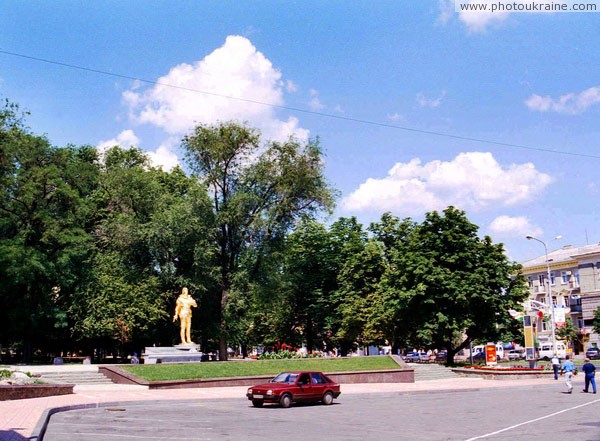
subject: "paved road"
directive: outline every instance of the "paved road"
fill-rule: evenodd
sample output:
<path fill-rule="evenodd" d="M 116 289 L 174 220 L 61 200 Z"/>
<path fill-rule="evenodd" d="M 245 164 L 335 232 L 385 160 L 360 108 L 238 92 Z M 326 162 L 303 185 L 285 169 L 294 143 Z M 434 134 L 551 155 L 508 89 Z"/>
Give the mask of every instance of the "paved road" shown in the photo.
<path fill-rule="evenodd" d="M 102 408 L 62 412 L 51 416 L 43 441 L 84 440 L 120 441 L 147 440 L 255 440 L 275 439 L 296 440 L 326 439 L 331 440 L 408 440 L 412 441 L 451 440 L 502 440 L 585 441 L 600 440 L 600 395 L 584 394 L 577 390 L 571 395 L 563 394 L 564 386 L 561 382 L 546 385 L 457 391 L 402 392 L 371 394 L 342 395 L 332 406 L 312 405 L 296 405 L 287 410 L 276 407 L 253 408 L 245 398 L 234 399 L 169 401 L 137 403 L 122 403 Z"/>

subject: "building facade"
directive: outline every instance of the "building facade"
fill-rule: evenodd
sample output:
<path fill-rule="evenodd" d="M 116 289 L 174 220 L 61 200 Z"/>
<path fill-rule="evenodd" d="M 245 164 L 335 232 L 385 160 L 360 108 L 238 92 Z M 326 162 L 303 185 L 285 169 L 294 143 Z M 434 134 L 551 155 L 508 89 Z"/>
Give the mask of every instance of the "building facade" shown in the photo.
<path fill-rule="evenodd" d="M 569 245 L 554 251 L 548 252 L 547 259 L 545 254 L 529 261 L 523 263 L 523 272 L 528 281 L 529 291 L 529 298 L 525 305 L 525 314 L 530 315 L 533 319 L 537 341 L 540 345 L 552 343 L 552 325 L 550 303 L 554 308 L 554 317 L 557 328 L 562 326 L 566 318 L 570 318 L 580 335 L 579 342 L 573 344 L 573 353 L 578 354 L 592 347 L 600 347 L 600 336 L 593 331 L 592 323 L 594 312 L 600 305 L 600 244 L 576 247 Z M 550 271 L 550 279 L 548 282 L 548 267 Z"/>

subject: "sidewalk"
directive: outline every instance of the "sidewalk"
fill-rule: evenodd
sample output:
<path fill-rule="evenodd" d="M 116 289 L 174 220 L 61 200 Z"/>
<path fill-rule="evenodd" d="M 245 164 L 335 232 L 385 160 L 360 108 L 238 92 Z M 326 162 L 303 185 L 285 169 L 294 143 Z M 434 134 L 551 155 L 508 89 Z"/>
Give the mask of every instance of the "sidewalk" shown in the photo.
<path fill-rule="evenodd" d="M 59 408 L 65 410 L 76 408 L 115 404 L 122 402 L 157 400 L 202 400 L 224 398 L 234 398 L 245 399 L 246 386 L 157 390 L 150 390 L 144 386 L 111 384 L 113 385 L 79 385 L 74 388 L 75 394 L 0 402 L 0 441 L 11 441 L 36 440 L 39 433 L 49 416 Z M 424 381 L 413 383 L 343 384 L 341 400 L 345 394 L 376 393 L 410 393 L 428 391 L 456 391 L 486 388 L 505 388 L 556 383 L 551 379 L 503 380 L 486 380 L 479 378 L 458 377 L 450 379 Z M 19 370 L 32 372 L 53 370 L 59 367 L 43 366 L 45 367 L 19 367 Z M 76 366 L 78 370 L 97 369 L 97 366 Z"/>

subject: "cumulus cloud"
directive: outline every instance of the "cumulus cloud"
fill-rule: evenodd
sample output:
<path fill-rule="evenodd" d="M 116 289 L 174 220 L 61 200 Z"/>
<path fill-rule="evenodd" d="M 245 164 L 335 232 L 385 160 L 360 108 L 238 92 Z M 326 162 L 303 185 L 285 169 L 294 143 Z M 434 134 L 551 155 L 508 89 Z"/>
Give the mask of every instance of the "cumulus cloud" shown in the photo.
<path fill-rule="evenodd" d="M 527 235 L 539 236 L 543 235 L 542 229 L 536 226 L 532 225 L 527 217 L 521 216 L 513 217 L 505 215 L 501 215 L 494 219 L 489 226 L 489 230 L 493 233 L 506 237 L 524 237 Z"/>
<path fill-rule="evenodd" d="M 149 158 L 152 165 L 161 168 L 166 171 L 173 169 L 178 163 L 178 157 L 173 151 L 179 141 L 177 138 L 171 138 L 164 142 L 154 151 L 145 152 Z M 105 151 L 117 145 L 122 148 L 139 147 L 140 140 L 130 128 L 123 131 L 115 138 L 99 142 L 96 147 L 101 159 Z"/>
<path fill-rule="evenodd" d="M 96 147 L 100 155 L 101 155 L 108 149 L 115 146 L 119 146 L 125 148 L 139 145 L 139 138 L 135 134 L 133 130 L 128 129 L 119 133 L 116 138 L 111 139 L 102 141 L 99 142 Z"/>
<path fill-rule="evenodd" d="M 476 33 L 483 32 L 491 26 L 497 26 L 503 23 L 512 15 L 516 13 L 553 13 L 551 2 L 541 2 L 535 3 L 529 0 L 456 0 L 456 4 L 463 6 L 456 12 L 454 0 L 440 0 L 439 5 L 440 13 L 438 17 L 438 22 L 444 24 L 448 22 L 452 16 L 457 15 L 459 20 L 466 26 L 468 31 L 472 33 Z"/>
<path fill-rule="evenodd" d="M 489 11 L 483 11 L 463 10 L 458 13 L 458 17 L 464 24 L 470 32 L 476 33 L 485 31 L 490 26 L 499 24 L 505 21 L 510 16 L 511 12 L 503 11 L 497 11 L 493 12 Z M 488 9 L 491 9 L 491 4 L 496 0 L 471 0 L 463 3 L 480 4 L 485 3 L 488 5 Z"/>
<path fill-rule="evenodd" d="M 278 107 L 284 104 L 284 90 L 296 90 L 293 82 L 284 82 L 281 74 L 265 56 L 255 48 L 247 38 L 240 36 L 229 36 L 223 45 L 199 61 L 189 64 L 183 63 L 171 68 L 169 72 L 157 80 L 157 84 L 147 89 L 133 88 L 123 93 L 123 99 L 129 107 L 131 118 L 141 124 L 150 124 L 161 128 L 169 134 L 179 136 L 188 131 L 197 123 L 211 124 L 228 120 L 245 121 L 261 130 L 266 138 L 276 140 L 283 140 L 293 135 L 302 140 L 308 139 L 309 131 L 300 127 L 298 118 L 279 119 L 276 114 L 276 107 L 262 104 L 267 103 Z"/>
<path fill-rule="evenodd" d="M 423 93 L 418 93 L 416 97 L 418 105 L 421 107 L 437 108 L 441 103 L 446 94 L 446 91 L 442 91 L 442 93 L 436 98 L 430 98 L 426 97 Z"/>
<path fill-rule="evenodd" d="M 579 93 L 568 93 L 557 98 L 553 98 L 549 96 L 542 96 L 535 94 L 525 101 L 525 104 L 529 109 L 542 112 L 553 111 L 559 113 L 574 114 L 578 114 L 582 113 L 592 106 L 600 103 L 600 87 L 591 87 Z"/>
<path fill-rule="evenodd" d="M 179 142 L 179 138 L 170 138 L 161 144 L 155 151 L 151 151 L 147 153 L 153 166 L 162 168 L 165 171 L 169 171 L 176 167 L 179 162 L 178 157 L 174 150 L 177 146 Z"/>
<path fill-rule="evenodd" d="M 348 196 L 342 200 L 342 209 L 349 211 L 391 211 L 399 215 L 418 215 L 430 210 L 442 210 L 450 204 L 466 210 L 480 210 L 493 206 L 503 205 L 510 206 L 528 201 L 553 181 L 549 175 L 537 171 L 532 163 L 512 164 L 504 167 L 498 163 L 491 153 L 479 152 L 468 152 L 460 154 L 450 161 L 433 161 L 423 164 L 416 158 L 407 163 L 397 163 L 389 171 L 387 176 L 382 178 L 369 178 Z"/>

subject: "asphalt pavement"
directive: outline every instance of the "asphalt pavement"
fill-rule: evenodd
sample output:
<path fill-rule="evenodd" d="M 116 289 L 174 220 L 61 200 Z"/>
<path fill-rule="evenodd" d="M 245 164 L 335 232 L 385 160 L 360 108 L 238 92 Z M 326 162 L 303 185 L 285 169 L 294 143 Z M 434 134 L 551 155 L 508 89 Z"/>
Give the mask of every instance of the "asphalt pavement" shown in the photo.
<path fill-rule="evenodd" d="M 246 387 L 200 388 L 163 390 L 151 390 L 141 386 L 115 385 L 76 386 L 74 395 L 70 395 L 0 402 L 0 441 L 103 440 L 244 440 L 284 438 L 289 440 L 319 438 L 338 440 L 356 439 L 409 440 L 545 440 L 600 440 L 600 395 L 581 393 L 583 377 L 576 376 L 574 394 L 563 394 L 566 389 L 563 380 L 555 381 L 550 378 L 515 380 L 490 380 L 460 377 L 411 383 L 361 384 L 342 384 L 342 394 L 333 406 L 311 405 L 296 405 L 287 410 L 276 407 L 254 408 L 245 397 Z"/>

